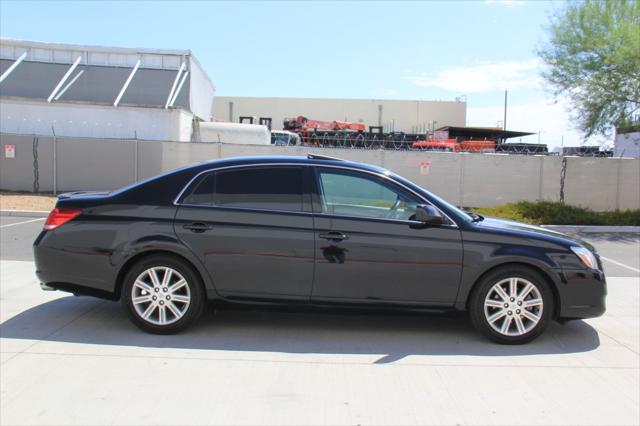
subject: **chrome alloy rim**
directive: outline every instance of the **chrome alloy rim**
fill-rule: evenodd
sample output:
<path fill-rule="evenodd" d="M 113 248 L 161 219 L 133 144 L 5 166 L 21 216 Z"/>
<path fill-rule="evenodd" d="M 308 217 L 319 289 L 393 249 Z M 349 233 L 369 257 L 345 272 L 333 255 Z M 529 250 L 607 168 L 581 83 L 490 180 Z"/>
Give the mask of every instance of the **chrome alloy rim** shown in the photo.
<path fill-rule="evenodd" d="M 539 322 L 542 316 L 543 308 L 543 301 L 539 289 L 531 282 L 522 278 L 512 277 L 500 281 L 493 286 L 487 294 L 484 304 L 485 317 L 492 328 L 500 334 L 508 336 L 519 336 L 530 332 Z"/>
<path fill-rule="evenodd" d="M 169 267 L 160 266 L 150 268 L 141 273 L 136 279 L 131 290 L 131 300 L 137 314 L 143 320 L 155 325 L 169 325 L 181 319 L 188 309 L 191 300 L 189 287 L 185 278 L 177 271 Z"/>

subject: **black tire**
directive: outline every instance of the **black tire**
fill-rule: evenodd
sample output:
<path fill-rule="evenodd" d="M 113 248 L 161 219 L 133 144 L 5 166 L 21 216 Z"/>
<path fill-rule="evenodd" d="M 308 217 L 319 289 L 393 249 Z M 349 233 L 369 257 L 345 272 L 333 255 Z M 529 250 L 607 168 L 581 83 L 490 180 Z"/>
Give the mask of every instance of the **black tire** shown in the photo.
<path fill-rule="evenodd" d="M 555 307 L 553 294 L 546 279 L 539 273 L 533 269 L 523 266 L 515 265 L 497 269 L 489 273 L 479 281 L 471 294 L 468 307 L 471 321 L 475 328 L 494 342 L 512 345 L 528 343 L 542 334 L 552 319 Z M 487 313 L 485 315 L 485 302 L 490 291 L 494 295 L 498 294 L 492 290 L 496 284 L 506 281 L 511 278 L 517 278 L 516 288 L 523 292 L 529 282 L 534 285 L 538 293 L 531 291 L 527 296 L 530 299 L 519 302 L 518 298 L 513 302 L 510 297 L 505 302 L 504 308 L 486 307 Z M 522 313 L 525 309 L 516 303 L 536 302 L 537 298 L 536 294 L 540 295 L 542 300 L 542 306 L 526 308 L 528 312 L 540 318 L 537 323 L 529 319 Z M 492 326 L 487 317 L 488 314 L 497 313 L 498 309 L 505 315 L 494 322 Z M 503 333 L 499 330 L 493 329 L 504 325 L 507 320 L 507 313 L 510 319 L 507 328 L 507 333 Z M 511 333 L 520 333 L 518 325 L 532 327 L 519 335 L 507 335 Z M 503 302 L 499 297 L 491 297 L 492 300 Z M 516 324 L 516 316 L 519 317 L 520 324 Z M 541 309 L 541 315 L 536 315 L 540 312 L 536 309 Z"/>
<path fill-rule="evenodd" d="M 131 267 L 124 278 L 121 294 L 121 302 L 131 321 L 143 331 L 154 334 L 175 334 L 185 329 L 200 317 L 206 306 L 206 297 L 202 283 L 198 274 L 190 264 L 176 257 L 169 255 L 153 255 L 142 259 Z M 170 274 L 175 277 L 173 282 L 182 275 L 187 286 L 182 285 L 180 289 L 176 291 L 175 301 L 171 301 L 173 307 L 180 306 L 177 311 L 183 314 L 179 318 L 170 311 L 168 305 L 163 305 L 165 310 L 165 319 L 171 317 L 173 322 L 162 325 L 153 323 L 152 321 L 159 321 L 159 307 L 156 307 L 157 316 L 151 317 L 148 322 L 138 312 L 132 301 L 134 284 L 141 274 L 150 269 L 157 268 L 169 268 L 174 271 Z M 165 297 L 162 288 L 156 293 L 149 293 L 151 297 L 155 296 L 160 298 L 171 297 L 171 293 L 167 292 Z M 189 303 L 178 302 L 178 296 L 184 297 L 188 295 Z M 136 292 L 141 291 L 140 287 L 136 286 Z M 151 302 L 145 302 L 150 305 L 141 305 L 143 307 L 150 306 Z M 156 303 L 165 303 L 163 300 Z M 146 293 L 140 296 L 145 297 Z"/>

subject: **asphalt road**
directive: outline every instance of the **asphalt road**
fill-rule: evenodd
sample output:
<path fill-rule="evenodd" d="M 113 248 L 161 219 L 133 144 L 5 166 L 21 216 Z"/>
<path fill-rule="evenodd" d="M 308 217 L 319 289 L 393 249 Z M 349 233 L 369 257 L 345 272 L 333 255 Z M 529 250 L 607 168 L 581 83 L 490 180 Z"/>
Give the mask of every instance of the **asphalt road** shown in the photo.
<path fill-rule="evenodd" d="M 329 314 L 255 310 L 208 311 L 196 326 L 177 336 L 145 335 L 129 323 L 118 303 L 39 290 L 34 272 L 30 245 L 42 227 L 43 219 L 1 217 L 0 228 L 0 424 L 504 424 L 640 424 L 640 264 L 640 236 L 631 234 L 583 234 L 606 259 L 609 293 L 604 317 L 561 325 L 553 323 L 543 337 L 525 346 L 499 346 L 486 341 L 473 330 L 464 316 Z"/>

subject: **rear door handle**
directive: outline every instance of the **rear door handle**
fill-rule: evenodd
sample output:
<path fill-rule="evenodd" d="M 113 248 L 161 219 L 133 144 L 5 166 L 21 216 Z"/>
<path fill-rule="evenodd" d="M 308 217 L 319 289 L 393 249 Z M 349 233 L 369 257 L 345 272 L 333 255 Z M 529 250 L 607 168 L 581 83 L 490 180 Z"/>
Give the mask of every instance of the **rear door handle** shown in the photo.
<path fill-rule="evenodd" d="M 348 236 L 344 233 L 335 231 L 319 234 L 319 237 L 330 241 L 340 241 L 347 240 Z"/>
<path fill-rule="evenodd" d="M 192 223 L 184 225 L 183 228 L 191 231 L 195 233 L 200 233 L 204 232 L 213 228 L 211 225 L 208 225 L 204 223 L 198 222 L 194 222 L 196 223 Z"/>

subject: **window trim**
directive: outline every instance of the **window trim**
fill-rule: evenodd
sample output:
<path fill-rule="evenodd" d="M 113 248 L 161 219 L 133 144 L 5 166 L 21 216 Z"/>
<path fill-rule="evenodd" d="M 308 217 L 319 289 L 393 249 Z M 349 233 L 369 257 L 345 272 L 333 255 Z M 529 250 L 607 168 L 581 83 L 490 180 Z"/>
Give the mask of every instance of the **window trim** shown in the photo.
<path fill-rule="evenodd" d="M 416 191 L 382 173 L 373 171 L 350 167 L 346 165 L 328 164 L 312 164 L 289 162 L 283 162 L 281 163 L 264 163 L 240 164 L 229 166 L 211 168 L 201 171 L 191 178 L 178 194 L 174 200 L 172 205 L 179 206 L 186 206 L 204 208 L 230 209 L 244 211 L 275 213 L 290 214 L 315 215 L 326 217 L 331 217 L 362 220 L 367 220 L 388 222 L 410 224 L 421 224 L 421 222 L 382 218 L 382 219 L 351 216 L 328 215 L 320 212 L 308 211 L 304 211 L 300 212 L 287 210 L 276 210 L 220 206 L 192 205 L 178 202 L 197 178 L 206 173 L 215 172 L 229 169 L 280 166 L 289 166 L 300 167 L 303 171 L 303 179 L 308 179 L 303 170 L 311 168 L 314 190 L 317 191 L 317 187 L 316 168 L 331 168 L 342 169 L 359 173 L 367 174 L 379 177 L 388 181 L 392 184 L 400 187 L 413 194 L 426 204 L 431 205 L 450 221 L 450 224 L 439 225 L 440 227 L 453 228 L 459 228 L 457 222 L 451 218 L 448 214 Z M 303 197 L 313 195 L 305 193 L 310 189 L 303 185 Z M 308 200 L 309 203 L 313 204 L 313 200 Z M 305 201 L 303 198 L 303 206 Z"/>

